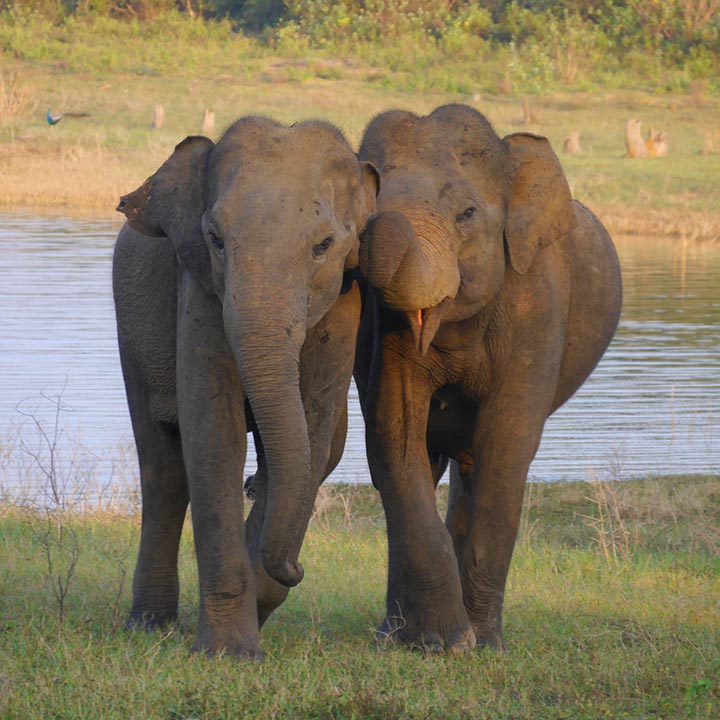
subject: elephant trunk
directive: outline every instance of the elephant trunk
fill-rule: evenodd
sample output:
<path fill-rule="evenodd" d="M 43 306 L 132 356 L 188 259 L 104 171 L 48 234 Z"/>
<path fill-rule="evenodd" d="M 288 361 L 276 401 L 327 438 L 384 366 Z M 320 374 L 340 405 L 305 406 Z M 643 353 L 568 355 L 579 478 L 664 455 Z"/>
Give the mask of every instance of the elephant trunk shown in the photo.
<path fill-rule="evenodd" d="M 231 291 L 232 304 L 225 303 L 225 325 L 262 441 L 268 470 L 267 506 L 260 541 L 260 559 L 269 576 L 286 587 L 296 586 L 302 579 L 305 571 L 297 560 L 314 504 L 310 473 L 310 450 L 306 419 L 299 386 L 299 357 L 305 334 L 304 299 L 295 303 L 293 297 L 272 307 L 258 305 L 256 292 L 244 293 L 246 300 Z"/>
<path fill-rule="evenodd" d="M 428 217 L 428 213 L 401 212 L 394 210 L 385 210 L 371 219 L 363 236 L 359 255 L 361 271 L 376 290 L 382 303 L 395 310 L 409 313 L 433 307 L 456 295 L 459 285 L 456 257 L 449 257 L 445 247 L 447 232 L 440 218 Z M 417 220 L 416 225 L 426 230 L 419 237 L 410 219 Z"/>

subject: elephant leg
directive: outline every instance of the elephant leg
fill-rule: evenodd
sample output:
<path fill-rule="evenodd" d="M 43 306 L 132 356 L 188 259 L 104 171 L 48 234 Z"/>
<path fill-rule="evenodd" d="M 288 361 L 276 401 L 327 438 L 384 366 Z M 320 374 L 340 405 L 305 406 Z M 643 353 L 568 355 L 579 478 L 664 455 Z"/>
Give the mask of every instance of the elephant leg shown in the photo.
<path fill-rule="evenodd" d="M 253 505 L 246 521 L 246 540 L 248 549 L 255 572 L 259 624 L 261 628 L 270 616 L 286 599 L 290 590 L 271 578 L 265 571 L 259 557 L 259 543 L 266 506 L 267 468 L 262 460 L 252 481 L 253 497 Z M 332 443 L 326 469 L 322 476 L 322 480 L 329 476 L 342 458 L 347 430 L 347 407 L 345 406 Z"/>
<path fill-rule="evenodd" d="M 260 558 L 260 541 L 267 503 L 267 490 L 268 476 L 267 467 L 264 457 L 260 459 L 257 471 L 252 481 L 253 497 L 253 504 L 245 524 L 245 535 L 248 552 L 255 576 L 257 610 L 259 627 L 262 627 L 274 610 L 284 602 L 289 593 L 289 588 L 279 583 L 270 577 L 265 570 Z"/>
<path fill-rule="evenodd" d="M 340 296 L 327 315 L 309 330 L 300 357 L 300 387 L 310 440 L 312 492 L 316 493 L 321 484 L 338 464 L 343 453 L 347 431 L 347 397 L 354 359 L 356 336 L 360 310 L 360 299 L 357 286 L 353 285 L 348 292 Z M 252 483 L 255 493 L 255 500 L 246 524 L 246 539 L 255 574 L 259 622 L 262 626 L 274 610 L 288 597 L 288 588 L 275 581 L 266 572 L 259 558 L 259 543 L 265 514 L 267 479 L 267 466 L 262 462 Z"/>
<path fill-rule="evenodd" d="M 404 643 L 432 651 L 460 652 L 472 648 L 476 642 L 462 599 L 462 589 L 451 537 L 438 516 L 435 498 L 435 483 L 426 447 L 426 432 L 431 389 L 424 380 L 405 366 L 400 358 L 382 347 L 384 358 L 373 367 L 382 369 L 371 378 L 368 400 L 368 420 L 366 434 L 369 464 L 374 484 L 380 491 L 386 516 L 389 554 L 387 612 L 378 634 L 380 638 L 397 638 Z"/>
<path fill-rule="evenodd" d="M 247 445 L 244 406 L 245 397 L 234 358 L 225 338 L 220 301 L 206 293 L 189 274 L 185 273 L 179 295 L 178 352 L 178 407 L 184 457 L 188 478 L 199 578 L 199 612 L 197 636 L 193 650 L 213 654 L 222 652 L 235 656 L 261 658 L 254 575 L 245 543 L 243 512 L 243 470 Z"/>
<path fill-rule="evenodd" d="M 161 424 L 150 419 L 148 410 L 142 401 L 135 403 L 130 401 L 131 413 L 140 464 L 142 503 L 142 520 L 140 546 L 133 581 L 133 600 L 126 626 L 130 628 L 151 628 L 162 625 L 177 618 L 179 590 L 177 564 L 179 544 L 188 502 L 188 493 L 179 435 L 176 425 Z"/>
<path fill-rule="evenodd" d="M 450 474 L 448 504 L 445 523 L 447 529 L 453 541 L 456 557 L 460 558 L 467 531 L 469 519 L 469 494 L 466 490 L 469 486 L 472 467 L 466 464 L 462 465 L 453 459 L 450 463 Z"/>
<path fill-rule="evenodd" d="M 549 411 L 555 384 L 551 377 L 548 382 L 537 385 L 531 381 L 508 383 L 509 387 L 501 389 L 488 405 L 489 410 L 479 415 L 475 433 L 469 497 L 466 489 L 459 508 L 454 513 L 464 602 L 479 644 L 503 649 L 502 616 L 505 585 L 519 526 L 527 472 L 539 445 L 545 420 Z M 462 540 L 463 503 L 469 510 Z M 528 386 L 539 388 L 535 394 L 528 393 Z M 519 377 L 510 370 L 507 377 Z"/>
<path fill-rule="evenodd" d="M 344 451 L 348 428 L 348 417 L 347 402 L 345 402 L 340 410 L 340 414 L 333 439 L 330 446 L 330 450 L 326 467 L 322 475 L 321 484 L 334 471 L 342 458 Z"/>
<path fill-rule="evenodd" d="M 178 549 L 188 502 L 188 491 L 178 426 L 176 388 L 176 329 L 177 299 L 175 255 L 169 240 L 156 239 L 151 242 L 126 226 L 119 234 L 113 260 L 113 281 L 121 363 L 139 463 L 142 499 L 142 520 L 140 544 L 133 582 L 133 601 L 126 624 L 128 628 L 151 628 L 175 619 L 177 615 L 179 591 L 177 565 Z"/>

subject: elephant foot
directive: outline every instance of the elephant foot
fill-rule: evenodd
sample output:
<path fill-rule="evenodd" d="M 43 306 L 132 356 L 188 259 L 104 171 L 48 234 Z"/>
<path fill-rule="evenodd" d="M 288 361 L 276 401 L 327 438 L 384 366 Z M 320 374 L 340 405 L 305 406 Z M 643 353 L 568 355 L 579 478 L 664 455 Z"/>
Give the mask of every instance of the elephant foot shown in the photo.
<path fill-rule="evenodd" d="M 478 647 L 486 647 L 503 653 L 506 648 L 503 636 L 502 629 L 496 625 L 490 626 L 483 624 L 473 622 L 472 625 L 477 642 Z"/>
<path fill-rule="evenodd" d="M 221 645 L 205 646 L 198 639 L 191 648 L 191 652 L 197 654 L 202 654 L 208 657 L 221 657 L 225 656 L 240 660 L 248 660 L 256 662 L 263 662 L 265 658 L 265 652 L 256 644 L 247 646 L 243 643 L 237 643 L 230 645 Z"/>
<path fill-rule="evenodd" d="M 254 502 L 257 498 L 257 488 L 256 475 L 251 475 L 246 478 L 244 485 L 244 492 L 246 496 L 250 501 Z"/>
<path fill-rule="evenodd" d="M 146 611 L 142 612 L 131 611 L 125 622 L 125 630 L 132 631 L 140 630 L 147 631 L 151 631 L 163 628 L 177 620 L 177 613 L 154 613 Z"/>
<path fill-rule="evenodd" d="M 251 628 L 237 626 L 233 627 L 228 623 L 216 625 L 211 625 L 201 622 L 199 626 L 195 641 L 191 648 L 191 652 L 205 655 L 210 657 L 227 656 L 239 659 L 248 659 L 260 662 L 264 659 L 265 655 L 260 647 L 258 632 Z"/>
<path fill-rule="evenodd" d="M 446 653 L 453 656 L 458 656 L 470 652 L 476 645 L 476 638 L 473 630 L 469 625 L 455 628 L 425 629 L 415 628 L 412 632 L 402 618 L 394 617 L 386 617 L 376 634 L 376 641 L 381 648 L 397 642 L 415 650 L 430 654 Z"/>

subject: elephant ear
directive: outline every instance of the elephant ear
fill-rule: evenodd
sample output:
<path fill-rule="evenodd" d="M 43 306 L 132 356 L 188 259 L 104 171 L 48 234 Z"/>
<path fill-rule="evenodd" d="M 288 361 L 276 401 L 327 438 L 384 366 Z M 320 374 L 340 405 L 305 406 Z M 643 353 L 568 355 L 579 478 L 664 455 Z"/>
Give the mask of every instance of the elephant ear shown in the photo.
<path fill-rule="evenodd" d="M 507 212 L 505 236 L 512 266 L 521 275 L 526 273 L 538 252 L 574 230 L 575 223 L 570 190 L 559 160 L 547 139 L 534 135 L 521 133 L 507 136 L 502 140 L 510 154 L 511 174 L 506 202 Z"/>
<path fill-rule="evenodd" d="M 201 220 L 205 207 L 206 185 L 206 170 L 209 157 L 214 145 L 209 138 L 198 136 L 189 136 L 178 145 L 169 159 L 135 191 L 121 198 L 117 210 L 125 215 L 130 226 L 142 234 L 152 237 L 168 237 L 174 246 L 179 262 L 205 285 L 211 288 L 211 275 L 210 258 L 202 235 Z"/>
<path fill-rule="evenodd" d="M 372 163 L 365 161 L 360 161 L 361 178 L 360 187 L 356 190 L 354 218 L 358 236 L 351 251 L 346 259 L 345 270 L 351 270 L 359 267 L 359 238 L 366 226 L 369 219 L 376 211 L 376 200 L 380 186 L 380 174 Z"/>

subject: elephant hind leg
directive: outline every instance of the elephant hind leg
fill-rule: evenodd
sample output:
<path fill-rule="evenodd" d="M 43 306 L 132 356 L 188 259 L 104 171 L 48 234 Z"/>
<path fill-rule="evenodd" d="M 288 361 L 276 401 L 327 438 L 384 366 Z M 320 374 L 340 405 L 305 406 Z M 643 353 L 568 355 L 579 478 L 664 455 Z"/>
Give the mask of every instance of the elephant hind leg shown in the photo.
<path fill-rule="evenodd" d="M 126 624 L 128 628 L 151 628 L 163 625 L 175 619 L 178 611 L 179 589 L 177 564 L 180 539 L 188 502 L 188 490 L 179 432 L 176 425 L 151 421 L 145 409 L 131 406 L 140 466 L 142 501 L 142 523 L 140 544 L 133 582 L 133 602 Z"/>
<path fill-rule="evenodd" d="M 450 460 L 450 475 L 448 502 L 445 524 L 452 539 L 456 557 L 460 558 L 469 523 L 469 501 L 470 497 L 468 489 L 472 471 L 472 465 L 461 464 L 454 460 Z"/>

